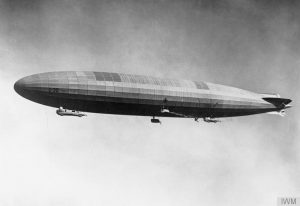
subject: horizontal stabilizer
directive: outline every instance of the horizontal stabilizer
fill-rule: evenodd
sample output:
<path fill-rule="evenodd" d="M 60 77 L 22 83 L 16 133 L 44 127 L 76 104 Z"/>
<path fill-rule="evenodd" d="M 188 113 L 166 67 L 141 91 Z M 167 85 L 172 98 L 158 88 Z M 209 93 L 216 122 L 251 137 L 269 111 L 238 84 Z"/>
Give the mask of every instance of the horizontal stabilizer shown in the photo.
<path fill-rule="evenodd" d="M 265 98 L 261 98 L 268 102 L 280 108 L 280 107 L 285 108 L 285 106 L 289 104 L 292 100 L 290 99 L 281 98 L 271 97 L 263 97 Z"/>
<path fill-rule="evenodd" d="M 283 109 L 279 111 L 266 112 L 268 113 L 266 114 L 271 114 L 278 115 L 284 117 L 285 115 L 286 114 L 284 109 Z"/>

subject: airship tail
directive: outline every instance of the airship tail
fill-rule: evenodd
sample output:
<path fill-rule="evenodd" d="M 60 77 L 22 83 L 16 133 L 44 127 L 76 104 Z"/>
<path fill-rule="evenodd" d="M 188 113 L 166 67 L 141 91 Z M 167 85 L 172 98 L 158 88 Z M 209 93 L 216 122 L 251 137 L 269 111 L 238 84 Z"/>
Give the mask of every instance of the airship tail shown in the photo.
<path fill-rule="evenodd" d="M 264 97 L 263 99 L 268 102 L 272 104 L 278 108 L 279 109 L 283 109 L 291 107 L 289 104 L 289 103 L 293 101 L 290 99 L 281 98 L 271 97 Z"/>
<path fill-rule="evenodd" d="M 284 109 L 277 111 L 267 112 L 267 114 L 271 114 L 278 115 L 282 117 L 284 117 L 286 113 L 285 110 L 286 109 Z"/>
<path fill-rule="evenodd" d="M 285 114 L 285 109 L 289 108 L 292 106 L 288 104 L 293 100 L 289 99 L 282 98 L 276 97 L 264 97 L 263 99 L 268 102 L 272 104 L 278 108 L 278 110 L 277 111 L 273 111 L 266 113 L 269 114 L 274 114 L 284 117 L 286 113 Z"/>

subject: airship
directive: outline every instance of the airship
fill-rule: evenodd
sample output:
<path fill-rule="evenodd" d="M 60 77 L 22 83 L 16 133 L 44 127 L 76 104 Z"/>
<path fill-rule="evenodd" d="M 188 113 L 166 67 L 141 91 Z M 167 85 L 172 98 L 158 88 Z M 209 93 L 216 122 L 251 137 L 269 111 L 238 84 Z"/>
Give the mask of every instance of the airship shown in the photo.
<path fill-rule="evenodd" d="M 290 107 L 291 99 L 282 98 L 277 94 L 273 94 L 257 93 L 234 87 L 200 81 L 170 79 L 160 78 L 149 76 L 117 73 L 105 72 L 83 71 L 57 71 L 30 75 L 19 80 L 14 84 L 14 88 L 17 93 L 23 97 L 34 102 L 57 108 L 56 113 L 61 116 L 73 116 L 82 117 L 87 115 L 83 112 L 125 115 L 150 116 L 152 123 L 161 123 L 159 117 L 171 117 L 190 118 L 195 120 L 202 119 L 206 122 L 217 123 L 222 118 L 266 113 L 284 115 L 286 109 Z"/>

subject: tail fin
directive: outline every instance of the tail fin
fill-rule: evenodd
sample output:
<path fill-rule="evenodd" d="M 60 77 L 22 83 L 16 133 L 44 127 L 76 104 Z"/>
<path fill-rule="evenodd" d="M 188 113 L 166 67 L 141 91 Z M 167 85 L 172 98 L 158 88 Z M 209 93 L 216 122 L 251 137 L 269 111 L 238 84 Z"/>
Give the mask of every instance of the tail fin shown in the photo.
<path fill-rule="evenodd" d="M 281 98 L 271 97 L 263 97 L 265 98 L 261 98 L 268 102 L 281 109 L 291 107 L 288 104 L 293 101 L 290 99 Z"/>
<path fill-rule="evenodd" d="M 285 114 L 285 109 L 282 109 L 278 111 L 267 112 L 267 114 L 273 114 L 278 115 L 282 117 L 284 117 L 286 113 Z"/>

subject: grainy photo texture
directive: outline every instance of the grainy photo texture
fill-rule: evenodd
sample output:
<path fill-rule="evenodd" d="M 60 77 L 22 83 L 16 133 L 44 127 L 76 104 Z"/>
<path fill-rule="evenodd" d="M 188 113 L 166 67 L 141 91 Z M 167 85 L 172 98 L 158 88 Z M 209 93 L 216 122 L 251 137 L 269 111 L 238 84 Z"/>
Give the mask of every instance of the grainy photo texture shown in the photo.
<path fill-rule="evenodd" d="M 139 0 L 102 1 L 92 0 L 0 0 L 0 80 L 1 106 L 0 129 L 0 205 L 13 206 L 41 205 L 82 206 L 88 205 L 127 206 L 197 206 L 201 205 L 252 206 L 300 205 L 300 126 L 299 122 L 300 54 L 300 1 L 210 0 Z M 113 103 L 100 105 L 93 102 L 102 96 L 113 102 L 118 97 L 126 106 Z M 47 95 L 47 100 L 35 95 L 37 91 Z M 87 96 L 91 99 L 82 103 L 79 99 Z M 235 117 L 256 112 L 264 114 Z M 129 99 L 124 99 L 128 91 L 133 95 Z M 73 100 L 62 100 L 65 94 Z M 138 104 L 132 104 L 134 97 Z M 270 112 L 281 115 L 266 114 Z"/>

